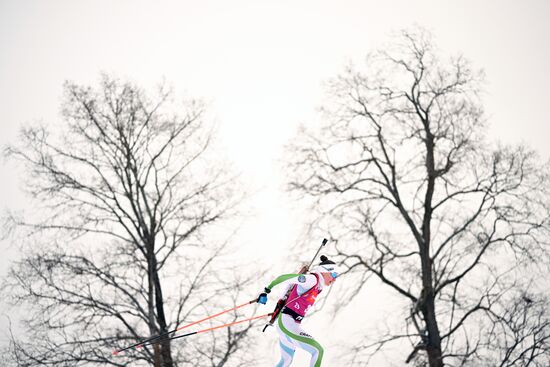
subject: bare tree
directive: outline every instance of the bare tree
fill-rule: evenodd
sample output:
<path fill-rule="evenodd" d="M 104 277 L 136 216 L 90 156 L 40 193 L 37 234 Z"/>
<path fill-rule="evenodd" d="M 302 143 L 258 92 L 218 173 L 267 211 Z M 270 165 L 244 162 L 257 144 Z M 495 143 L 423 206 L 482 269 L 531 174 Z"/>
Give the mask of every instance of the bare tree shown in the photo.
<path fill-rule="evenodd" d="M 486 347 L 491 348 L 496 348 L 497 363 L 491 363 L 500 367 L 529 366 L 541 367 L 550 365 L 550 320 L 548 306 L 548 297 L 534 296 L 524 292 L 520 292 L 513 297 L 506 299 L 487 313 L 490 320 L 487 324 L 488 340 L 495 341 Z"/>
<path fill-rule="evenodd" d="M 163 367 L 208 365 L 217 366 L 243 365 L 251 359 L 238 352 L 243 342 L 250 343 L 246 329 L 221 331 L 210 337 L 172 343 L 167 341 L 114 357 L 110 352 L 144 338 L 166 332 L 205 315 L 231 306 L 250 279 L 237 279 L 233 270 L 223 259 L 232 226 L 228 221 L 237 213 L 244 194 L 237 189 L 235 177 L 212 148 L 213 128 L 204 118 L 204 109 L 201 103 L 191 100 L 176 105 L 170 91 L 162 86 L 152 99 L 136 86 L 104 75 L 98 89 L 66 83 L 63 110 L 63 123 L 51 132 L 44 127 L 29 127 L 22 131 L 20 144 L 8 147 L 5 152 L 28 169 L 25 186 L 34 199 L 36 210 L 22 217 L 12 216 L 11 220 L 23 248 L 23 258 L 14 264 L 6 281 L 7 292 L 13 304 L 29 306 L 31 311 L 25 321 L 27 337 L 13 336 L 10 353 L 20 366 L 49 365 L 61 366 L 100 365 L 122 366 L 152 364 Z"/>
<path fill-rule="evenodd" d="M 485 135 L 486 126 L 480 95 L 484 74 L 473 69 L 462 55 L 444 60 L 436 49 L 429 33 L 418 28 L 403 32 L 395 43 L 368 56 L 365 71 L 353 66 L 329 83 L 330 99 L 323 108 L 324 123 L 313 131 L 305 130 L 290 147 L 290 190 L 310 199 L 318 214 L 310 226 L 330 233 L 337 244 L 336 253 L 347 267 L 349 289 L 344 299 L 351 299 L 361 291 L 366 279 L 374 276 L 397 293 L 408 311 L 402 320 L 374 343 L 359 344 L 353 353 L 357 366 L 366 364 L 372 354 L 393 343 L 410 341 L 412 352 L 402 360 L 432 367 L 470 365 L 509 365 L 495 353 L 500 338 L 514 337 L 518 347 L 529 339 L 534 343 L 526 351 L 548 350 L 548 309 L 543 307 L 529 318 L 518 333 L 507 330 L 526 306 L 519 303 L 513 313 L 501 304 L 520 288 L 529 293 L 544 289 L 535 281 L 528 284 L 548 261 L 549 220 L 548 215 L 548 167 L 539 163 L 537 155 L 525 147 L 491 147 Z M 532 366 L 548 359 L 539 353 L 533 353 Z"/>

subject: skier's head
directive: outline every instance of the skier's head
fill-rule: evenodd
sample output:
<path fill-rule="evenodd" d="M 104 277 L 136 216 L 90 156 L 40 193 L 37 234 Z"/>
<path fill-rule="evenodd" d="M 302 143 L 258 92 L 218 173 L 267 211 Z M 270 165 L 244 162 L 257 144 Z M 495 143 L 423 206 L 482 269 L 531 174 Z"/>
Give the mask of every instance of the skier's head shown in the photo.
<path fill-rule="evenodd" d="M 314 267 L 312 270 L 313 273 L 317 273 L 323 280 L 325 285 L 331 285 L 335 281 L 339 274 L 336 264 L 332 261 L 327 258 L 326 256 L 322 255 L 320 264 Z"/>

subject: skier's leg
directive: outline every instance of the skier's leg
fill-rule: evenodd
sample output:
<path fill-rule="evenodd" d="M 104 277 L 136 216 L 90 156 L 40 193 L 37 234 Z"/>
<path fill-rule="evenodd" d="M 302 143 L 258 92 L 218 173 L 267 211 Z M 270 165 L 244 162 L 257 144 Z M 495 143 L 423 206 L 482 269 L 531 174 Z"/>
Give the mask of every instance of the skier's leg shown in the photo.
<path fill-rule="evenodd" d="M 278 319 L 277 325 L 279 330 L 292 340 L 293 344 L 305 350 L 311 354 L 311 358 L 310 367 L 320 367 L 322 362 L 324 351 L 321 345 L 311 336 L 305 332 L 301 328 L 300 324 L 296 323 L 290 316 L 283 314 Z"/>
<path fill-rule="evenodd" d="M 276 366 L 277 367 L 288 367 L 291 365 L 295 351 L 295 346 L 290 342 L 286 336 L 281 336 L 279 342 L 279 343 L 281 350 L 281 358 L 279 362 Z"/>
<path fill-rule="evenodd" d="M 296 347 L 293 342 L 293 340 L 288 337 L 280 328 L 276 322 L 275 327 L 279 335 L 279 345 L 281 349 L 281 359 L 275 367 L 288 367 L 292 362 Z"/>

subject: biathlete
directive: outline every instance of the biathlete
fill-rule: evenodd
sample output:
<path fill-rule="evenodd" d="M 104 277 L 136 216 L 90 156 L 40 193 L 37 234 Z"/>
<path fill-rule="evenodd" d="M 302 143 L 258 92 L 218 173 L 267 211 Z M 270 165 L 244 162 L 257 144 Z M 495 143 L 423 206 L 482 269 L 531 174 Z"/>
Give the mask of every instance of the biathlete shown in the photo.
<path fill-rule="evenodd" d="M 311 354 L 310 367 L 320 367 L 322 362 L 324 351 L 321 345 L 310 335 L 302 329 L 301 322 L 315 302 L 317 297 L 322 290 L 334 283 L 338 275 L 336 264 L 325 256 L 321 256 L 321 262 L 306 274 L 286 274 L 278 277 L 266 287 L 264 292 L 259 295 L 258 303 L 267 304 L 267 295 L 273 287 L 282 285 L 287 287 L 285 293 L 292 289 L 283 308 L 276 321 L 276 328 L 279 334 L 281 353 L 281 359 L 275 367 L 286 367 L 290 366 L 297 346 Z"/>

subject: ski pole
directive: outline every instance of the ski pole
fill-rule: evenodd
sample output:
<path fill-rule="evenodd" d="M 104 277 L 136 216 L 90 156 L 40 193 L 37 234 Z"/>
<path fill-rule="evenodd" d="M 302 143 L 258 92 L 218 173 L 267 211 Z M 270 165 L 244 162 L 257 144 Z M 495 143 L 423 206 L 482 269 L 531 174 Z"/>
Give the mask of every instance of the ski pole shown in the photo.
<path fill-rule="evenodd" d="M 163 337 L 167 335 L 171 334 L 202 322 L 216 317 L 229 312 L 243 307 L 257 302 L 257 300 L 255 299 L 243 304 L 223 311 L 216 314 L 191 323 L 175 329 L 144 340 L 119 350 L 113 351 L 113 355 L 117 355 L 119 353 L 130 349 L 135 347 L 138 348 L 144 344 L 149 342 Z"/>
<path fill-rule="evenodd" d="M 272 313 L 262 315 L 253 317 L 237 321 L 221 325 L 205 329 L 193 332 L 167 338 L 158 340 L 150 341 L 142 344 L 141 347 L 147 346 L 159 343 L 170 340 L 173 340 L 193 335 L 207 332 L 226 327 L 230 327 L 230 326 L 254 320 L 272 315 Z"/>
<path fill-rule="evenodd" d="M 308 264 L 307 270 L 309 270 L 309 269 L 312 265 L 320 251 L 321 251 L 322 247 L 324 247 L 328 241 L 326 238 L 324 238 L 321 245 L 317 251 L 309 265 Z"/>

